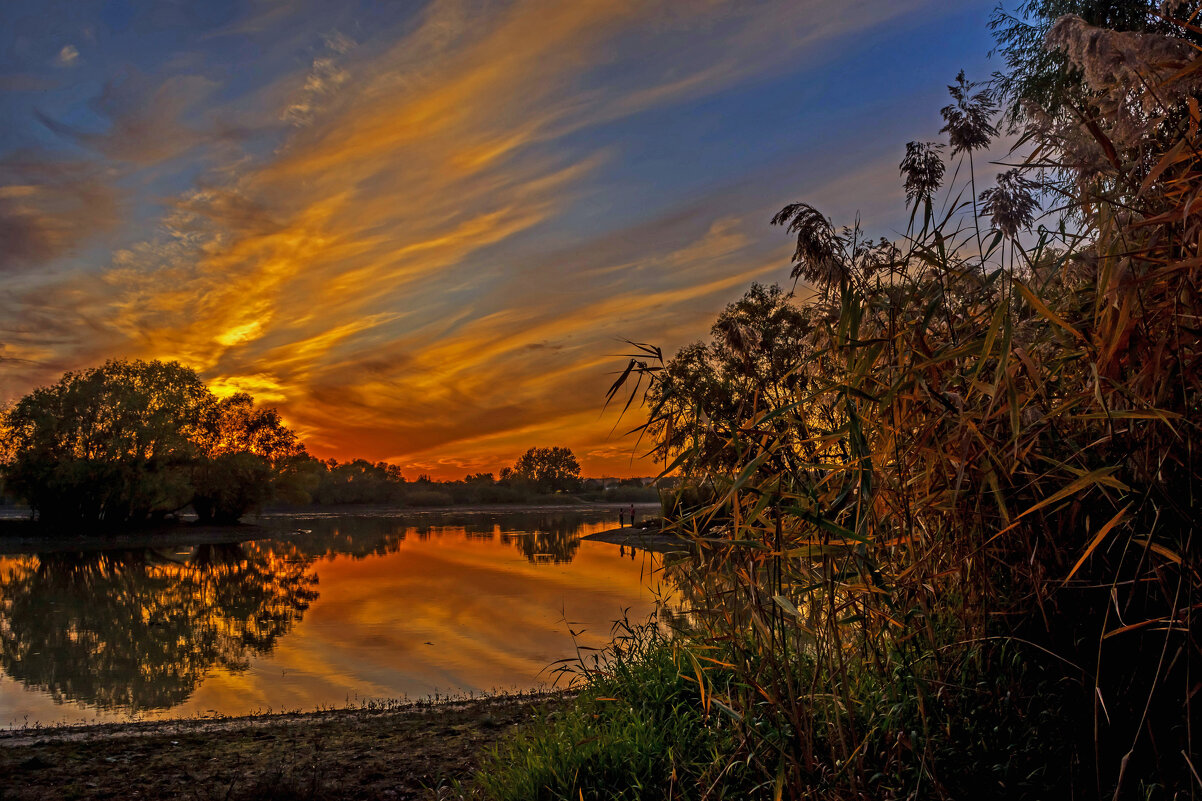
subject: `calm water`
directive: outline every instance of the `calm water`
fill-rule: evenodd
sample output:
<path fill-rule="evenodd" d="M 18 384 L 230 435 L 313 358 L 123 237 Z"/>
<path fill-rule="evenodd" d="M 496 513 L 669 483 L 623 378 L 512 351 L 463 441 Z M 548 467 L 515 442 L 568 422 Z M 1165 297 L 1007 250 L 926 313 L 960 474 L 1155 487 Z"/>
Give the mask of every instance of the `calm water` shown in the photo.
<path fill-rule="evenodd" d="M 279 535 L 240 544 L 0 556 L 0 726 L 307 709 L 384 699 L 548 686 L 553 679 L 546 668 L 556 660 L 576 654 L 569 627 L 586 647 L 607 643 L 612 622 L 627 610 L 631 620 L 647 617 L 663 587 L 651 556 L 622 554 L 615 545 L 580 541 L 580 536 L 617 525 L 608 511 L 530 511 L 268 516 L 255 521 Z"/>

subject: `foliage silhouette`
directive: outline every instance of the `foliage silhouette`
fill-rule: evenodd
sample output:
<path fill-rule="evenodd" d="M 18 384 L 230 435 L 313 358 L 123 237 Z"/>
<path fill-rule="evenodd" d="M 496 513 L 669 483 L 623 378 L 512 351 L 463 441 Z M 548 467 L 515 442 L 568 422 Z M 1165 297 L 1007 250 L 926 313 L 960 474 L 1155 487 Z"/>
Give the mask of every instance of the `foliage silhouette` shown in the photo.
<path fill-rule="evenodd" d="M 563 492 L 577 490 L 580 486 L 580 466 L 572 451 L 567 447 L 532 447 L 519 458 L 510 472 L 502 472 L 502 479 L 527 483 L 543 493 Z"/>
<path fill-rule="evenodd" d="M 197 442 L 213 397 L 195 374 L 176 363 L 111 361 L 98 368 L 64 375 L 56 385 L 38 389 L 18 401 L 5 416 L 5 439 L 11 458 L 6 470 L 7 486 L 29 502 L 44 523 L 73 523 L 81 521 L 121 523 L 165 514 L 186 506 L 192 498 L 187 473 L 199 454 Z"/>
<path fill-rule="evenodd" d="M 193 506 L 201 522 L 234 523 L 245 514 L 272 497 L 276 479 L 286 467 L 291 467 L 304 452 L 294 433 L 286 428 L 275 409 L 257 409 L 250 394 L 237 393 L 210 406 L 201 434 L 203 438 L 200 445 L 202 455 L 192 472 Z"/>
<path fill-rule="evenodd" d="M 268 497 L 280 469 L 304 452 L 274 410 L 257 410 L 246 393 L 218 401 L 193 371 L 175 362 L 111 361 L 100 367 L 66 374 L 55 384 L 29 393 L 4 414 L 2 433 L 6 487 L 25 499 L 44 525 L 102 524 L 112 526 L 160 518 L 193 504 L 203 521 L 232 522 Z"/>
<path fill-rule="evenodd" d="M 712 487 L 711 497 L 677 507 L 675 530 L 696 540 L 702 556 L 690 569 L 675 565 L 692 601 L 678 663 L 696 678 L 704 711 L 725 717 L 738 732 L 725 764 L 755 767 L 765 797 L 810 798 L 917 797 L 1192 797 L 1196 790 L 1198 664 L 1202 664 L 1197 500 L 1202 484 L 1202 331 L 1202 227 L 1193 204 L 1202 187 L 1202 73 L 1193 3 L 1170 3 L 1164 12 L 1139 3 L 1139 13 L 1162 20 L 1143 35 L 1106 29 L 1070 15 L 1046 26 L 1052 61 L 1033 53 L 1023 70 L 1053 65 L 1058 105 L 1018 116 L 1033 159 L 980 197 L 991 229 L 982 230 L 970 158 L 994 133 L 989 98 L 960 76 L 946 115 L 954 148 L 968 153 L 970 187 L 948 186 L 947 213 L 936 214 L 933 194 L 945 173 L 912 147 L 901 165 L 914 215 L 906 235 L 882 258 L 860 259 L 858 226 L 842 236 L 811 204 L 790 204 L 772 220 L 797 236 L 794 273 L 812 283 L 812 333 L 777 358 L 791 366 L 786 393 L 749 392 L 724 409 L 677 419 L 690 430 L 678 433 L 664 414 L 693 388 L 674 386 L 674 368 L 702 361 L 696 346 L 665 365 L 637 358 L 609 393 L 649 380 L 647 430 L 695 486 Z M 1069 202 L 1060 225 L 1031 230 L 1045 186 Z"/>
<path fill-rule="evenodd" d="M 317 597 L 316 576 L 310 570 L 313 559 L 276 545 L 266 548 L 254 545 L 199 545 L 185 562 L 153 550 L 44 555 L 11 563 L 3 582 L 3 600 L 0 604 L 0 665 L 11 678 L 49 693 L 54 699 L 91 705 L 101 709 L 133 712 L 168 708 L 186 700 L 208 672 L 216 668 L 238 671 L 247 668 L 249 656 L 270 653 L 277 639 L 287 633 Z"/>

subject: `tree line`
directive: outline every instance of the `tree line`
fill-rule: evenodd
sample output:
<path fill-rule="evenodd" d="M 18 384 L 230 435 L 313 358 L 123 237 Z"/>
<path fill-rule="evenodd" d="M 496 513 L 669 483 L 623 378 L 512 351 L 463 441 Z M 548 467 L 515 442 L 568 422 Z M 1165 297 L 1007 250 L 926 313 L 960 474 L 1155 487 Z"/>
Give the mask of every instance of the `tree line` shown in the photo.
<path fill-rule="evenodd" d="M 334 459 L 320 460 L 306 456 L 293 461 L 290 467 L 290 494 L 279 499 L 287 503 L 329 505 L 352 504 L 397 504 L 415 506 L 428 506 L 538 502 L 565 493 L 580 494 L 585 488 L 578 461 L 571 450 L 565 447 L 531 447 L 511 466 L 503 467 L 498 475 L 488 472 L 469 474 L 460 480 L 436 480 L 422 473 L 414 480 L 405 479 L 399 465 L 358 459 L 341 462 Z"/>
<path fill-rule="evenodd" d="M 385 462 L 320 460 L 311 455 L 274 409 L 258 407 L 247 392 L 218 399 L 194 371 L 176 362 L 112 360 L 99 367 L 65 373 L 56 384 L 36 389 L 0 414 L 0 469 L 5 493 L 27 502 L 40 523 L 51 525 L 123 525 L 163 519 L 191 508 L 202 523 L 229 524 L 269 501 L 286 504 L 404 504 L 418 506 L 536 501 L 560 493 L 579 492 L 583 487 L 578 460 L 567 447 L 532 447 L 495 479 L 491 473 L 470 474 L 462 481 L 436 482 L 426 475 L 407 482 L 399 466 Z"/>

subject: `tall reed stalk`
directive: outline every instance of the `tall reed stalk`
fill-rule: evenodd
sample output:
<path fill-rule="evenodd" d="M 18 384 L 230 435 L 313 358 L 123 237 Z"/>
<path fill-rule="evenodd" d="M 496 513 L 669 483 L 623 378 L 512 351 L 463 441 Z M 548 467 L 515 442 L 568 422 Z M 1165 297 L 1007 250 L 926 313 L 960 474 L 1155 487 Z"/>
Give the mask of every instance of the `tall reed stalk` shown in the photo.
<path fill-rule="evenodd" d="M 943 215 L 934 196 L 945 169 L 935 148 L 912 150 L 903 164 L 914 212 L 909 233 L 896 243 L 868 243 L 856 229 L 838 231 L 809 204 L 790 205 L 773 220 L 797 235 L 794 273 L 815 289 L 805 305 L 809 331 L 789 369 L 725 405 L 682 393 L 672 381 L 674 365 L 636 360 L 613 391 L 635 376 L 650 379 L 646 432 L 690 483 L 714 488 L 712 500 L 678 512 L 672 526 L 700 544 L 700 559 L 678 574 L 694 611 L 681 671 L 697 684 L 703 709 L 738 728 L 740 748 L 729 759 L 758 768 L 766 794 L 790 798 L 871 797 L 1202 797 L 1196 734 L 1202 651 L 1197 530 L 1202 408 L 1202 223 L 1197 209 L 1202 190 L 1202 55 L 1170 37 L 1114 33 L 1067 17 L 1054 27 L 1051 40 L 1084 75 L 1094 99 L 1070 124 L 1030 114 L 1031 167 L 1054 172 L 1071 192 L 1056 228 L 1031 231 L 1033 180 L 1014 172 L 980 198 L 994 228 L 978 240 L 977 219 L 953 182 Z"/>

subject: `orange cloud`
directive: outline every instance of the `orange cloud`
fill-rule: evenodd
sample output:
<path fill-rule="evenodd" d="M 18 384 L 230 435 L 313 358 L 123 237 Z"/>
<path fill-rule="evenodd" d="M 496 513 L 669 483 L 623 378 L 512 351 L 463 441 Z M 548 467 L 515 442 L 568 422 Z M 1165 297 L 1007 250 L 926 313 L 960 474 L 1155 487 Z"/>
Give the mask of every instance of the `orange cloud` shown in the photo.
<path fill-rule="evenodd" d="M 116 249 L 106 270 L 27 282 L 0 305 L 16 321 L 0 354 L 29 360 L 0 378 L 0 392 L 10 397 L 62 370 L 111 356 L 172 358 L 197 368 L 219 392 L 247 390 L 278 408 L 320 456 L 385 458 L 447 478 L 507 464 L 530 445 L 565 444 L 582 454 L 585 473 L 649 474 L 656 468 L 634 458 L 634 440 L 610 436 L 616 421 L 599 410 L 625 336 L 675 347 L 704 334 L 712 315 L 753 281 L 784 277 L 786 243 L 767 234 L 758 199 L 752 216 L 721 198 L 707 197 L 590 235 L 554 233 L 587 213 L 595 181 L 622 153 L 596 132 L 616 120 L 725 88 L 921 3 L 867 2 L 855 16 L 833 2 L 744 4 L 534 0 L 483 6 L 438 0 L 388 46 L 358 46 L 345 36 L 331 37 L 319 55 L 257 96 L 276 103 L 269 117 L 288 129 L 272 153 L 227 157 L 168 205 L 159 235 Z M 85 140 L 114 159 L 160 161 L 195 147 L 202 128 L 185 122 L 214 89 L 199 79 L 172 78 L 156 88 L 138 84 L 112 90 L 105 106 L 122 138 Z M 28 247 L 50 253 L 84 232 L 47 230 Z"/>

